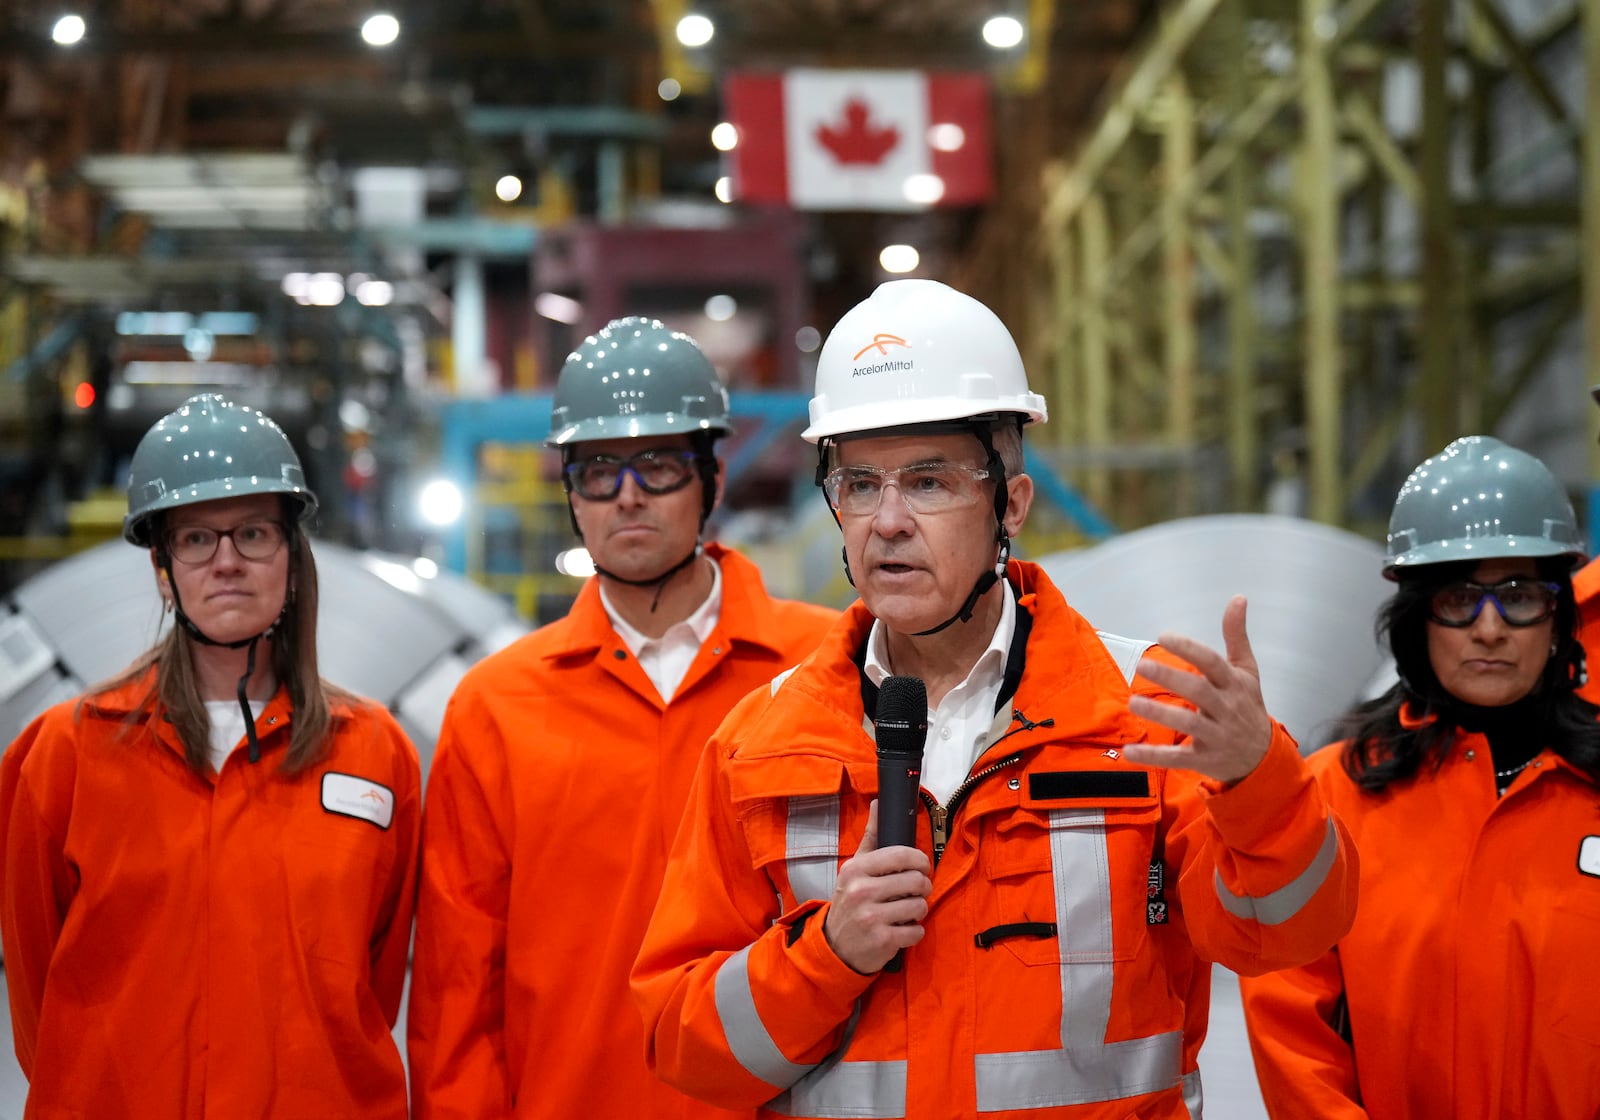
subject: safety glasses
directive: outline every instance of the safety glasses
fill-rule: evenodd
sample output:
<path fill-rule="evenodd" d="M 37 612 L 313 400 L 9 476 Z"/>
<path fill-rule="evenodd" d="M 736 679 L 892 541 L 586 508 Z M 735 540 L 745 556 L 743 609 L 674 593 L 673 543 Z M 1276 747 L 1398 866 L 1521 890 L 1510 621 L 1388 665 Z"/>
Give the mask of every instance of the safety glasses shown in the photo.
<path fill-rule="evenodd" d="M 607 455 L 597 455 L 572 460 L 563 469 L 569 490 L 590 501 L 610 501 L 618 495 L 625 475 L 631 475 L 639 487 L 648 494 L 665 495 L 685 487 L 694 478 L 696 454 L 691 450 L 657 448 L 646 450 L 625 459 Z"/>
<path fill-rule="evenodd" d="M 823 484 L 829 503 L 843 515 L 866 516 L 876 512 L 889 485 L 897 487 L 906 505 L 915 513 L 936 514 L 970 505 L 982 495 L 981 482 L 990 476 L 986 469 L 936 460 L 891 470 L 875 466 L 859 465 L 836 468 L 825 477 Z"/>
<path fill-rule="evenodd" d="M 1513 578 L 1489 585 L 1464 580 L 1446 585 L 1434 592 L 1429 601 L 1428 617 L 1439 625 L 1455 628 L 1469 627 L 1476 621 L 1486 601 L 1491 602 L 1507 625 L 1515 627 L 1532 626 L 1549 619 L 1555 611 L 1560 591 L 1558 584 L 1527 578 Z"/>

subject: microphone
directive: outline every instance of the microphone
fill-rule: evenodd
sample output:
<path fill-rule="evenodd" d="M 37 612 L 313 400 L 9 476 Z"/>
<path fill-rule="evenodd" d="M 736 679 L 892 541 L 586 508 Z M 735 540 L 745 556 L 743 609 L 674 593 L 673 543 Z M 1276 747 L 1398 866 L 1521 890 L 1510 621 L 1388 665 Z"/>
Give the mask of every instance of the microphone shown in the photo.
<path fill-rule="evenodd" d="M 927 731 L 927 695 L 924 681 L 918 677 L 890 676 L 884 680 L 879 693 L 876 717 L 876 743 L 878 786 L 878 846 L 916 846 L 916 822 L 919 805 L 920 776 Z M 885 971 L 898 972 L 903 964 L 903 953 L 897 953 L 885 967 Z"/>

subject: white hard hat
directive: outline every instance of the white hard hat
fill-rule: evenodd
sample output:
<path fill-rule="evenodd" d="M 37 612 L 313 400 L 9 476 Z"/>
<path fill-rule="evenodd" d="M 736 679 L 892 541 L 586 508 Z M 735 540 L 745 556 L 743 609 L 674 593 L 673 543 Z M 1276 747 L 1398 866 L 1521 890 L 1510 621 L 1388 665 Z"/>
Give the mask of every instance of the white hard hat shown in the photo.
<path fill-rule="evenodd" d="M 995 414 L 1020 414 L 1026 423 L 1044 422 L 1047 414 L 1045 398 L 1029 390 L 1019 348 L 1000 319 L 980 301 L 933 280 L 909 279 L 886 282 L 846 314 L 831 331 L 821 351 L 809 413 L 810 424 L 802 434 L 808 442 L 855 433 Z"/>

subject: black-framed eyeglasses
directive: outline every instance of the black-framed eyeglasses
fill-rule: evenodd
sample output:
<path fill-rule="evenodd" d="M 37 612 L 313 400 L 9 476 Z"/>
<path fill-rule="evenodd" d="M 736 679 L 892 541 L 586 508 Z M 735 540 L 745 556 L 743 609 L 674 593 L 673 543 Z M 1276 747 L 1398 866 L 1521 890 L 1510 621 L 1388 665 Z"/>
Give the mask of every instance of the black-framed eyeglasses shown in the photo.
<path fill-rule="evenodd" d="M 1450 583 L 1436 590 L 1429 599 L 1428 617 L 1439 625 L 1455 628 L 1469 627 L 1476 621 L 1486 601 L 1491 602 L 1507 625 L 1514 627 L 1527 627 L 1543 622 L 1554 614 L 1560 594 L 1560 585 L 1522 576 L 1487 585 L 1469 581 Z"/>
<path fill-rule="evenodd" d="M 696 453 L 691 450 L 672 448 L 646 449 L 625 459 L 603 454 L 574 459 L 564 467 L 564 476 L 570 490 L 587 500 L 606 501 L 614 499 L 620 491 L 624 474 L 631 475 L 638 486 L 647 494 L 662 495 L 674 492 L 686 486 L 695 476 Z"/>
<path fill-rule="evenodd" d="M 987 469 L 935 460 L 910 465 L 893 470 L 869 465 L 836 467 L 824 478 L 823 487 L 829 503 L 843 515 L 864 516 L 875 513 L 888 486 L 894 484 L 906 504 L 914 513 L 937 514 L 970 505 L 981 496 L 980 483 L 991 476 Z"/>
<path fill-rule="evenodd" d="M 243 558 L 257 561 L 269 559 L 285 544 L 287 533 L 283 523 L 269 519 L 259 519 L 244 522 L 229 529 L 219 529 L 198 525 L 181 526 L 167 530 L 164 537 L 167 550 L 174 559 L 185 564 L 196 565 L 209 562 L 215 554 L 223 537 L 229 538 L 235 551 Z"/>

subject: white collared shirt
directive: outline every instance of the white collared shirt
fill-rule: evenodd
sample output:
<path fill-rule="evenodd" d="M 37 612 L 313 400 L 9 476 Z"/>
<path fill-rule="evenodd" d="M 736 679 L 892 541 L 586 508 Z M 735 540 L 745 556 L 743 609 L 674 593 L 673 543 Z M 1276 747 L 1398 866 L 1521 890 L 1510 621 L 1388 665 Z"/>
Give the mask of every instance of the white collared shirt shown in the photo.
<path fill-rule="evenodd" d="M 670 701 L 704 643 L 716 627 L 720 616 L 722 582 L 718 563 L 708 555 L 713 571 L 713 583 L 705 600 L 688 618 L 671 626 L 660 638 L 649 638 L 624 620 L 607 597 L 603 580 L 600 587 L 602 603 L 612 625 L 623 642 L 634 655 L 664 702 Z"/>
<path fill-rule="evenodd" d="M 220 774 L 227 759 L 232 752 L 245 742 L 246 724 L 244 714 L 236 699 L 203 701 L 207 710 L 210 733 L 208 751 L 213 770 Z M 258 713 L 271 698 L 270 694 L 265 698 L 250 698 L 251 712 Z"/>
<path fill-rule="evenodd" d="M 990 641 L 964 680 L 944 696 L 937 708 L 930 711 L 921 783 L 943 806 L 968 775 L 983 749 L 978 741 L 990 730 L 995 718 L 995 704 L 1004 680 L 1005 667 L 1016 624 L 1016 609 L 1010 587 L 1002 583 L 1003 601 L 1002 614 Z M 886 632 L 881 620 L 873 623 L 863 669 L 872 683 L 878 687 L 891 672 L 887 665 Z"/>

